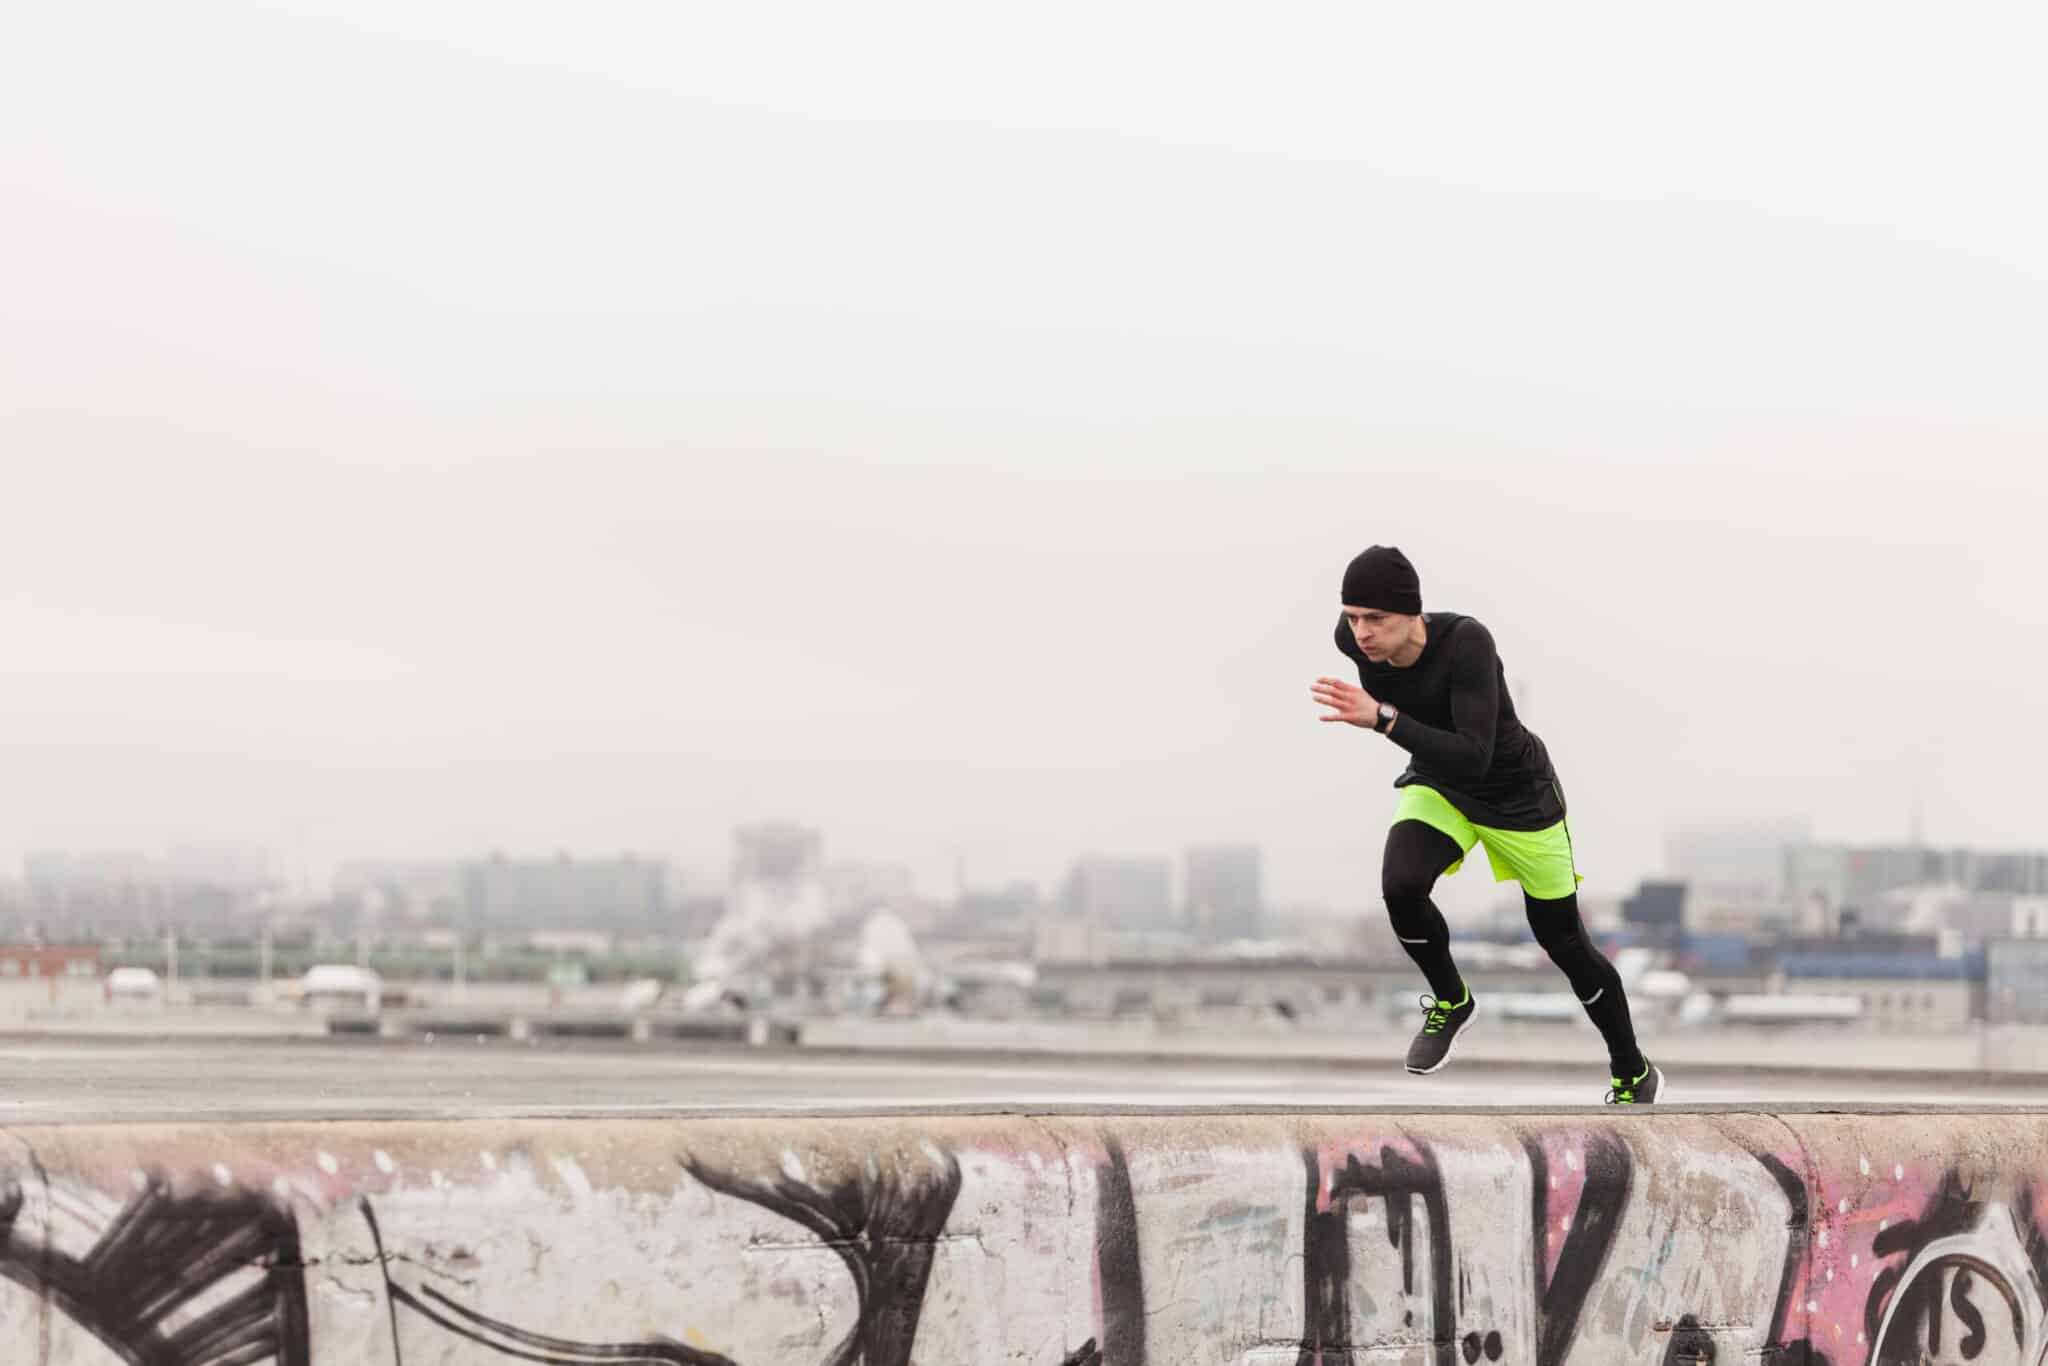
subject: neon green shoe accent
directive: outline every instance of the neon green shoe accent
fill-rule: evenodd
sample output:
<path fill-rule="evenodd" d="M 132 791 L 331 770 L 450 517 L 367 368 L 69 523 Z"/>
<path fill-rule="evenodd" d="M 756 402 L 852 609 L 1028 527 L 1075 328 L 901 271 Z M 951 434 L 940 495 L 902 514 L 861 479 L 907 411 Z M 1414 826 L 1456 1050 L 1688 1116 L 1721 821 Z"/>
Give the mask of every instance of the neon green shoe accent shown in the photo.
<path fill-rule="evenodd" d="M 1651 1066 L 1646 1060 L 1645 1068 L 1639 1075 L 1627 1082 L 1619 1078 L 1610 1077 L 1611 1088 L 1607 1103 L 1616 1104 L 1635 1104 L 1635 1089 L 1650 1076 Z"/>
<path fill-rule="evenodd" d="M 1460 1002 L 1447 1005 L 1432 997 L 1422 997 L 1422 1003 L 1427 1013 L 1423 1033 L 1428 1034 L 1440 1033 L 1446 1026 L 1451 1014 L 1470 1005 L 1471 994 L 1468 982 L 1464 997 Z"/>

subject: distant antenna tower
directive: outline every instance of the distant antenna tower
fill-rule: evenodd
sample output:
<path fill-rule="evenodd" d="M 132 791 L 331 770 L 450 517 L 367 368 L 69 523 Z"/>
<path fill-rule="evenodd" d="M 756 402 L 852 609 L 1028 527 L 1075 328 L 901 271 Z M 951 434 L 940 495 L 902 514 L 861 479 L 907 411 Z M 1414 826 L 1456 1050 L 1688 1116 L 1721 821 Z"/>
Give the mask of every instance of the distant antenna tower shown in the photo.
<path fill-rule="evenodd" d="M 949 841 L 942 845 L 943 851 L 951 855 L 952 868 L 953 896 L 956 904 L 965 899 L 967 888 L 967 861 L 965 844 Z"/>
<path fill-rule="evenodd" d="M 1917 850 L 1925 848 L 1924 815 L 1922 795 L 1916 787 L 1912 803 L 1910 821 L 1910 835 L 1911 847 Z"/>

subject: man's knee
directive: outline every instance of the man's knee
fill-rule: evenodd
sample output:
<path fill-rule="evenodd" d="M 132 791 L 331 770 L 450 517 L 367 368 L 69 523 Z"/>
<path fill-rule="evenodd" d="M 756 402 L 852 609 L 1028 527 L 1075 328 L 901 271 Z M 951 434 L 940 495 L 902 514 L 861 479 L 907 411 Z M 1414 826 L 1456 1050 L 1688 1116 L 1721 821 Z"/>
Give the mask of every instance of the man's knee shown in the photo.
<path fill-rule="evenodd" d="M 1575 895 L 1549 901 L 1525 895 L 1525 914 L 1536 942 L 1556 959 L 1560 951 L 1568 951 L 1583 945 L 1583 926 Z"/>
<path fill-rule="evenodd" d="M 1455 840 L 1434 828 L 1416 821 L 1399 821 L 1390 831 L 1382 862 L 1382 894 L 1392 913 L 1398 903 L 1426 903 L 1442 873 L 1458 861 L 1462 852 Z"/>
<path fill-rule="evenodd" d="M 1447 943 L 1449 938 L 1448 926 L 1428 896 L 1424 894 L 1417 896 L 1387 896 L 1386 900 L 1389 922 L 1397 938 L 1405 944 L 1426 944 Z"/>
<path fill-rule="evenodd" d="M 1436 875 L 1412 869 L 1388 869 L 1382 873 L 1382 896 L 1391 911 L 1398 905 L 1403 905 L 1427 902 L 1430 898 L 1436 881 Z"/>
<path fill-rule="evenodd" d="M 1615 976 L 1612 966 L 1587 935 L 1574 895 L 1553 900 L 1525 897 L 1525 912 L 1534 937 L 1556 966 L 1563 971 L 1581 998 L 1606 986 Z"/>

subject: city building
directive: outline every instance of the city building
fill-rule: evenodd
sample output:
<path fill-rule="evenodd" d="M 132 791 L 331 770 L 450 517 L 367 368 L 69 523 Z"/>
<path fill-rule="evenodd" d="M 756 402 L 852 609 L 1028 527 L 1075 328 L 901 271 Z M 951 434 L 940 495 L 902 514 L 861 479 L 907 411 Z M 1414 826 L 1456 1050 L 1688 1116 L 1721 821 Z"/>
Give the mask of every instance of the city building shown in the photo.
<path fill-rule="evenodd" d="M 176 844 L 167 849 L 162 862 L 163 879 L 172 886 L 255 890 L 280 887 L 285 881 L 279 860 L 273 852 L 261 846 L 228 842 Z"/>
<path fill-rule="evenodd" d="M 1986 1020 L 1991 1024 L 2048 1025 L 2048 938 L 1992 940 L 1986 944 Z"/>
<path fill-rule="evenodd" d="M 519 927 L 573 928 L 596 923 L 658 924 L 664 911 L 666 873 L 662 863 L 629 856 L 606 860 L 574 860 L 565 854 L 549 860 L 513 860 L 500 855 L 463 866 L 464 906 L 471 919 L 490 928 Z"/>
<path fill-rule="evenodd" d="M 1063 888 L 1062 903 L 1065 914 L 1104 928 L 1128 932 L 1177 932 L 1184 928 L 1172 914 L 1169 864 L 1162 859 L 1086 855 L 1074 861 Z"/>
<path fill-rule="evenodd" d="M 1187 925 L 1195 934 L 1210 940 L 1258 938 L 1263 912 L 1260 850 L 1254 845 L 1210 845 L 1187 849 L 1183 868 Z"/>
<path fill-rule="evenodd" d="M 55 978 L 95 978 L 99 973 L 100 951 L 96 945 L 28 945 L 0 944 L 0 980 L 11 981 L 40 980 Z"/>
<path fill-rule="evenodd" d="M 1765 949 L 1766 956 L 1778 961 L 1846 954 L 1862 958 L 1911 959 L 1943 956 L 1941 936 L 1933 933 L 1913 933 L 1892 929 L 1867 927 L 1853 922 L 1842 934 L 1789 934 L 1778 937 Z"/>
<path fill-rule="evenodd" d="M 1870 910 L 1885 896 L 1912 888 L 1952 886 L 1967 892 L 2026 897 L 2048 895 L 2048 852 L 1939 849 L 1917 846 L 1857 846 L 1812 843 L 1785 850 L 1785 887 L 1787 898 L 1806 910 L 1810 929 L 1833 928 L 1844 909 Z"/>
<path fill-rule="evenodd" d="M 855 914 L 884 909 L 906 912 L 916 899 L 912 874 L 907 866 L 888 863 L 852 861 L 834 863 L 824 868 L 822 875 L 833 914 Z"/>
<path fill-rule="evenodd" d="M 1842 905 L 1823 922 L 1822 934 L 1867 939 L 1873 935 L 1940 936 L 1956 946 L 1955 951 L 1981 947 L 1990 940 L 2048 934 L 2048 897 L 2019 895 L 2003 891 L 1977 890 L 1952 882 L 1937 884 L 1917 884 L 1882 891 L 1861 904 Z"/>
<path fill-rule="evenodd" d="M 1646 880 L 1640 883 L 1636 892 L 1622 901 L 1621 924 L 1640 944 L 1675 948 L 1683 931 L 1688 888 L 1685 883 L 1665 880 Z"/>
<path fill-rule="evenodd" d="M 358 860 L 339 865 L 333 878 L 333 891 L 336 899 L 404 921 L 432 921 L 445 923 L 456 917 L 466 906 L 466 867 L 456 860 Z"/>
<path fill-rule="evenodd" d="M 1863 1020 L 1881 1032 L 1939 1033 L 1961 1031 L 1984 1016 L 1986 961 L 1983 955 L 1943 956 L 1906 953 L 1839 951 L 1780 954 L 1777 961 L 1780 986 L 1785 994 L 1854 996 L 1861 1002 Z"/>
<path fill-rule="evenodd" d="M 133 851 L 36 851 L 24 858 L 21 915 L 27 923 L 60 933 L 114 936 L 153 934 L 167 927 L 207 932 L 245 930 L 252 914 L 273 904 L 284 887 L 271 856 L 257 848 L 235 845 L 180 845 L 159 856 Z"/>
<path fill-rule="evenodd" d="M 1664 868 L 1673 880 L 1686 883 L 1697 900 L 1717 905 L 1752 907 L 1776 904 L 1785 900 L 1786 850 L 1810 845 L 1810 825 L 1804 821 L 1785 820 L 1750 824 L 1680 827 L 1666 832 Z"/>
<path fill-rule="evenodd" d="M 45 851 L 29 853 L 23 863 L 23 914 L 29 921 L 54 928 L 105 933 L 137 932 L 162 923 L 171 899 L 156 861 L 144 853 L 126 851 L 67 852 Z"/>
<path fill-rule="evenodd" d="M 736 829 L 734 837 L 734 857 L 732 879 L 734 883 L 796 883 L 816 879 L 821 875 L 822 835 L 814 829 L 788 823 L 764 823 Z"/>
<path fill-rule="evenodd" d="M 1028 951 L 1049 913 L 1037 884 L 1020 879 L 1001 889 L 964 889 L 941 925 L 937 927 L 937 937 L 956 942 L 969 941 L 1005 946 L 1012 951 Z"/>

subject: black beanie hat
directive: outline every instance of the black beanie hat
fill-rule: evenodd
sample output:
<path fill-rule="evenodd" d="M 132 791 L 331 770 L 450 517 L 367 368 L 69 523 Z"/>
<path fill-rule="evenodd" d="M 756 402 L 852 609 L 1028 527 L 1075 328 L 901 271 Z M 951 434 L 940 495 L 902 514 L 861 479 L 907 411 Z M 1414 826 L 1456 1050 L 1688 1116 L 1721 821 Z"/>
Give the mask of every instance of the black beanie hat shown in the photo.
<path fill-rule="evenodd" d="M 1360 553 L 1349 563 L 1343 577 L 1341 603 L 1346 606 L 1380 610 L 1403 615 L 1420 615 L 1422 611 L 1419 578 L 1411 563 L 1398 548 L 1375 545 Z"/>

